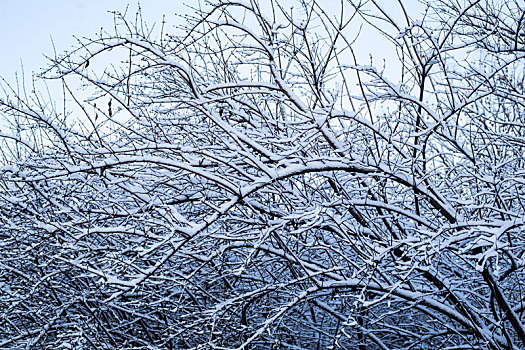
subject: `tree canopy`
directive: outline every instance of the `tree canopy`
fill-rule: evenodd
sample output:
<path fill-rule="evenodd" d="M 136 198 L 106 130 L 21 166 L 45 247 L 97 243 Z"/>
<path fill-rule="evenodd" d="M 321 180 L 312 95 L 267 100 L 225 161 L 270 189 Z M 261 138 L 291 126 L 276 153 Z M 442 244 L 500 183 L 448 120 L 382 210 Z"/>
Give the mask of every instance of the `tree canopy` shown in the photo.
<path fill-rule="evenodd" d="M 0 134 L 0 348 L 123 349 L 524 349 L 525 183 L 525 110 L 524 105 L 525 9 L 520 1 L 433 0 L 418 13 L 406 2 L 342 1 L 334 9 L 319 1 L 257 1 L 217 0 L 185 15 L 183 28 L 149 27 L 139 20 L 116 15 L 115 30 L 79 43 L 78 49 L 53 58 L 42 79 L 61 83 L 63 99 L 43 98 L 39 91 L 21 92 L 4 87 L 0 108 L 4 126 Z M 362 58 L 362 39 L 374 38 L 387 59 Z"/>

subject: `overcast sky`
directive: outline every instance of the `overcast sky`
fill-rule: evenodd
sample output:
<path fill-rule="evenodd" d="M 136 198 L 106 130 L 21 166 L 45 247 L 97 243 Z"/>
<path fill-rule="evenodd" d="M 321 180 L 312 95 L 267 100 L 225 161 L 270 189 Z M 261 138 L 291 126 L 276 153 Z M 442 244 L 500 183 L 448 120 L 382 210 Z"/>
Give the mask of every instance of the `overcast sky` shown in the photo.
<path fill-rule="evenodd" d="M 117 10 L 123 12 L 129 2 L 129 10 L 133 15 L 137 9 L 137 1 L 122 0 L 0 0 L 2 4 L 0 14 L 0 75 L 10 82 L 14 82 L 15 72 L 21 72 L 21 62 L 23 63 L 25 74 L 30 77 L 32 71 L 37 72 L 47 64 L 43 54 L 53 55 L 52 38 L 58 53 L 71 48 L 76 44 L 73 35 L 80 37 L 93 37 L 95 33 L 99 32 L 101 27 L 112 29 L 113 17 L 108 11 Z M 188 3 L 188 0 L 143 0 L 141 4 L 144 19 L 149 23 L 162 22 L 162 14 L 173 16 L 177 11 L 180 13 L 184 3 Z"/>
<path fill-rule="evenodd" d="M 138 5 L 138 0 L 0 0 L 2 4 L 0 15 L 0 75 L 10 83 L 15 82 L 15 72 L 21 73 L 23 63 L 26 81 L 28 82 L 32 72 L 38 73 L 47 64 L 43 54 L 53 55 L 52 38 L 58 54 L 77 45 L 74 36 L 81 38 L 86 37 L 92 38 L 103 27 L 110 31 L 113 27 L 113 16 L 109 11 L 125 11 L 128 5 L 128 19 L 136 13 Z M 156 22 L 159 26 L 165 13 L 168 25 L 168 31 L 177 19 L 176 14 L 182 14 L 190 11 L 185 4 L 198 5 L 199 0 L 142 0 L 141 5 L 144 20 L 149 25 Z M 370 52 L 376 57 L 380 57 L 386 52 L 376 40 L 368 40 L 366 31 L 362 34 L 362 38 L 357 51 L 358 55 L 369 63 L 367 58 Z M 397 1 L 388 0 L 380 3 L 389 10 L 394 9 L 398 11 Z M 326 7 L 337 6 L 338 1 L 332 0 L 326 0 Z M 416 4 L 418 0 L 406 0 L 405 4 Z M 286 4 L 286 0 L 280 2 Z"/>

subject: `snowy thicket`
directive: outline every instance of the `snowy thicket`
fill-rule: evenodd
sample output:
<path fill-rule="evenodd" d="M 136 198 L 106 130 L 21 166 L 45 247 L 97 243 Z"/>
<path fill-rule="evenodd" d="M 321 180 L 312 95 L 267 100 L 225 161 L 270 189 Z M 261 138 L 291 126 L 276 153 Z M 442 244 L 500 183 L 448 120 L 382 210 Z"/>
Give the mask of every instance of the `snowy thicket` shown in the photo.
<path fill-rule="evenodd" d="M 116 31 L 79 44 L 78 50 L 54 59 L 46 77 L 61 82 L 65 96 L 53 102 L 34 92 L 5 93 L 0 102 L 2 117 L 0 183 L 0 348 L 99 349 L 521 349 L 525 348 L 525 233 L 525 104 L 524 100 L 525 10 L 521 1 L 433 1 L 422 13 L 395 1 L 345 2 L 328 7 L 321 1 L 289 2 L 218 0 L 186 18 L 186 28 L 173 29 L 167 23 L 152 30 L 139 21 L 117 18 Z M 384 53 L 386 62 L 363 55 L 363 36 Z"/>

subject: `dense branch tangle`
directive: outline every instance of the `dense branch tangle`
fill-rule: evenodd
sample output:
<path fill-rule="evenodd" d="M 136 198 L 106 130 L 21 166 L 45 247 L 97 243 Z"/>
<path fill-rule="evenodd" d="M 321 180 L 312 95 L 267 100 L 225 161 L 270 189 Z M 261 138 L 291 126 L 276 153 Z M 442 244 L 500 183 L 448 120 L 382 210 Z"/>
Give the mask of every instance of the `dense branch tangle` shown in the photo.
<path fill-rule="evenodd" d="M 77 348 L 288 348 L 429 349 L 453 347 L 475 349 L 516 349 L 525 347 L 523 319 L 523 170 L 523 17 L 518 2 L 501 6 L 480 1 L 459 5 L 437 2 L 415 21 L 402 3 L 396 4 L 400 17 L 374 0 L 365 6 L 344 2 L 336 15 L 316 2 L 298 3 L 291 9 L 279 3 L 220 1 L 186 19 L 187 31 L 154 40 L 152 33 L 121 18 L 115 35 L 93 39 L 77 51 L 54 60 L 48 76 L 62 81 L 72 115 L 64 115 L 40 100 L 8 96 L 1 100 L 2 110 L 14 129 L 2 135 L 1 210 L 3 248 L 0 269 L 2 324 L 0 334 L 2 347 L 50 347 L 65 343 Z M 397 55 L 393 78 L 372 64 L 359 62 L 354 40 L 360 23 L 365 31 L 379 32 Z M 94 96 L 88 99 L 70 88 L 78 77 Z M 127 58 L 110 69 L 106 61 L 120 56 Z"/>

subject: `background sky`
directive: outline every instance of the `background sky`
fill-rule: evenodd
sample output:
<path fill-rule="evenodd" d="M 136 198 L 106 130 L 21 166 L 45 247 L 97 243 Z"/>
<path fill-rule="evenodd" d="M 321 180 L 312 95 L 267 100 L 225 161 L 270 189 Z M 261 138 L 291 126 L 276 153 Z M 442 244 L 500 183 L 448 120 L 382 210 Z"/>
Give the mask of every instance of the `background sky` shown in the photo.
<path fill-rule="evenodd" d="M 101 27 L 111 30 L 113 26 L 113 15 L 107 11 L 117 11 L 124 12 L 129 2 L 128 13 L 134 15 L 138 7 L 137 1 L 121 0 L 0 0 L 1 5 L 0 18 L 0 75 L 10 83 L 15 82 L 15 72 L 21 73 L 23 67 L 27 81 L 32 72 L 38 73 L 46 64 L 45 54 L 53 56 L 53 43 L 58 53 L 72 48 L 76 42 L 74 35 L 80 38 L 87 37 L 94 37 L 94 34 L 100 32 Z M 141 3 L 143 17 L 148 24 L 155 22 L 161 24 L 163 13 L 173 19 L 175 13 L 188 12 L 184 4 L 189 0 L 148 0 Z M 194 0 L 189 2 L 199 3 Z"/>
<path fill-rule="evenodd" d="M 76 40 L 73 36 L 80 38 L 92 38 L 103 28 L 112 33 L 113 15 L 108 11 L 128 12 L 127 18 L 133 18 L 139 5 L 138 0 L 0 0 L 1 5 L 0 18 L 0 76 L 13 86 L 16 73 L 20 79 L 23 66 L 26 83 L 30 82 L 31 74 L 40 72 L 48 63 L 43 55 L 54 56 L 54 47 L 59 54 L 76 46 Z M 143 0 L 140 5 L 144 21 L 151 26 L 155 21 L 159 27 L 165 14 L 166 16 L 166 31 L 173 31 L 172 27 L 181 21 L 176 15 L 193 12 L 185 4 L 196 6 L 203 0 Z M 381 58 L 394 63 L 396 58 L 387 56 L 393 54 L 381 44 L 380 37 L 370 38 L 366 29 L 356 44 L 357 48 L 356 52 L 362 64 L 370 64 L 368 56 L 371 52 L 379 60 L 374 60 L 375 64 L 381 65 Z M 390 14 L 399 12 L 397 1 L 389 0 L 379 2 Z M 326 10 L 330 11 L 331 6 L 337 14 L 339 1 L 326 0 Z M 413 8 L 418 4 L 418 0 L 407 0 L 403 2 Z M 286 4 L 286 0 L 281 0 L 281 4 Z"/>

